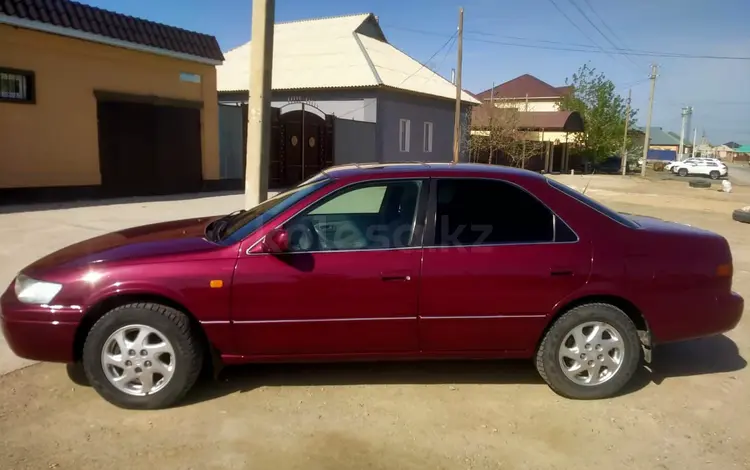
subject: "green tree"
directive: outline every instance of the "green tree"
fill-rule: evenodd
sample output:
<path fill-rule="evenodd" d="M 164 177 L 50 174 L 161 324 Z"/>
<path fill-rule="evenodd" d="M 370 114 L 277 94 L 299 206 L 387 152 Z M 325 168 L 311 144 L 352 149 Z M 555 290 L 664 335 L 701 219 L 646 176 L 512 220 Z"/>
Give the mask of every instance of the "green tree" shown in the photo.
<path fill-rule="evenodd" d="M 591 161 L 599 161 L 613 155 L 620 155 L 625 124 L 626 108 L 626 99 L 616 93 L 614 83 L 588 64 L 584 64 L 572 77 L 566 80 L 566 85 L 573 85 L 573 91 L 561 99 L 559 106 L 560 110 L 579 112 L 584 121 L 584 132 L 576 134 L 574 142 L 578 151 L 583 157 Z M 630 128 L 634 127 L 636 111 L 631 108 Z M 632 148 L 632 139 L 629 139 L 628 148 Z"/>

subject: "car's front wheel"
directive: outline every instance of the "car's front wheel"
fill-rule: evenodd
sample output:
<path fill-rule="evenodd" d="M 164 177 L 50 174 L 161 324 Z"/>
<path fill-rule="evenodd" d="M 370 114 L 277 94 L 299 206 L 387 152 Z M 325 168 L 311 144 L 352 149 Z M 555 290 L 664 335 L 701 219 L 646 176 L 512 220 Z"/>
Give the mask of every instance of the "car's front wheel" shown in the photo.
<path fill-rule="evenodd" d="M 715 170 L 714 170 L 709 173 L 709 177 L 713 180 L 717 180 L 720 176 L 720 172 Z"/>
<path fill-rule="evenodd" d="M 686 177 L 688 174 L 688 170 L 684 168 L 682 168 L 678 170 L 678 175 L 682 177 Z"/>
<path fill-rule="evenodd" d="M 201 370 L 203 356 L 199 342 L 191 330 L 190 320 L 184 313 L 169 307 L 152 303 L 136 303 L 117 307 L 98 320 L 89 332 L 83 349 L 83 365 L 87 378 L 96 391 L 108 401 L 122 408 L 139 409 L 156 409 L 171 406 L 181 399 L 193 386 Z"/>
<path fill-rule="evenodd" d="M 641 362 L 642 350 L 637 330 L 632 320 L 621 310 L 609 304 L 592 303 L 579 306 L 570 310 L 561 316 L 550 328 L 541 343 L 536 355 L 536 367 L 542 377 L 555 392 L 565 397 L 577 399 L 597 399 L 610 397 L 617 394 L 632 378 Z"/>

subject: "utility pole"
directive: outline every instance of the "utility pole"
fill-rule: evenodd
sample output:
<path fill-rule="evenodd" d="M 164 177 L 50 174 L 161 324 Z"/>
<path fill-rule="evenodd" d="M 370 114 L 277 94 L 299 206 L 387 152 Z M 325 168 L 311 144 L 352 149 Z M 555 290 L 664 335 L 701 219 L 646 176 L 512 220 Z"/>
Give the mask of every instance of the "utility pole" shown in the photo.
<path fill-rule="evenodd" d="M 490 127 L 489 125 L 490 131 L 489 129 L 490 135 L 490 151 L 488 164 L 492 164 L 494 149 L 494 142 L 492 134 L 494 130 L 494 116 L 495 112 L 494 99 L 494 94 L 495 82 L 492 83 L 490 102 L 490 115 L 489 119 Z"/>
<path fill-rule="evenodd" d="M 458 36 L 457 55 L 456 82 L 456 97 L 454 123 L 453 161 L 455 163 L 459 163 L 461 132 L 461 120 L 462 70 L 463 31 L 463 24 L 464 10 L 461 6 L 459 10 Z"/>
<path fill-rule="evenodd" d="M 623 142 L 622 148 L 621 167 L 622 175 L 625 176 L 627 172 L 627 140 L 629 127 L 629 123 L 631 103 L 631 99 L 632 89 L 629 89 L 629 92 L 627 101 L 625 121 L 625 126 Z"/>
<path fill-rule="evenodd" d="M 697 132 L 697 128 L 694 128 L 693 142 L 692 151 L 692 157 L 695 158 L 696 154 L 696 146 Z"/>
<path fill-rule="evenodd" d="M 526 136 L 524 133 L 523 137 L 522 146 L 522 167 L 526 166 L 525 165 L 526 153 Z M 526 93 L 525 100 L 525 112 L 528 112 L 528 93 Z"/>
<path fill-rule="evenodd" d="M 650 144 L 650 132 L 652 120 L 655 86 L 658 70 L 658 65 L 652 64 L 650 78 L 651 82 L 649 106 L 645 136 L 641 172 L 641 176 L 645 178 L 649 146 Z"/>
<path fill-rule="evenodd" d="M 275 10 L 275 0 L 252 0 L 252 29 L 250 62 L 249 67 L 250 74 L 248 110 L 245 187 L 245 208 L 250 209 L 267 199 L 268 191 L 268 175 L 270 163 L 270 136 L 271 132 L 270 119 L 274 24 Z"/>
<path fill-rule="evenodd" d="M 680 138 L 680 143 L 678 153 L 678 160 L 682 160 L 684 152 L 684 144 L 685 136 L 686 132 L 689 132 L 688 125 L 689 118 L 692 113 L 692 107 L 687 106 L 682 108 L 682 122 Z"/>

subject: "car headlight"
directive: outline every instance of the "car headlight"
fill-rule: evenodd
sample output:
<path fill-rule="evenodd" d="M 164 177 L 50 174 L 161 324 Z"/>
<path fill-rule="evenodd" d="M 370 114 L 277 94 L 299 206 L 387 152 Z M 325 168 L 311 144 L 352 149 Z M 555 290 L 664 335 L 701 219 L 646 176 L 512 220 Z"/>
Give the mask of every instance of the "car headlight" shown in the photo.
<path fill-rule="evenodd" d="M 20 273 L 16 278 L 14 286 L 15 294 L 19 301 L 30 304 L 45 304 L 52 301 L 62 288 L 61 284 L 36 280 Z"/>

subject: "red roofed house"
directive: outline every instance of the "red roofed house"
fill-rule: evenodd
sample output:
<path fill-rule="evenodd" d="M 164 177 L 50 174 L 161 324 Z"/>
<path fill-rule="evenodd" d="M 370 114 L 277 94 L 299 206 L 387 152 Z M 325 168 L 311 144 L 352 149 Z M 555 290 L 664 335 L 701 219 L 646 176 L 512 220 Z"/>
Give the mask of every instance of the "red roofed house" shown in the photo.
<path fill-rule="evenodd" d="M 584 123 L 579 113 L 559 110 L 558 103 L 566 94 L 572 92 L 572 86 L 555 87 L 529 74 L 525 74 L 509 81 L 502 83 L 475 95 L 483 104 L 473 109 L 472 123 L 473 133 L 482 133 L 481 129 L 489 124 L 486 121 L 489 114 L 483 107 L 512 108 L 518 111 L 518 122 L 521 129 L 526 131 L 527 141 L 545 141 L 543 155 L 529 161 L 528 169 L 567 172 L 570 166 L 568 146 L 573 140 L 571 134 L 584 131 Z"/>

